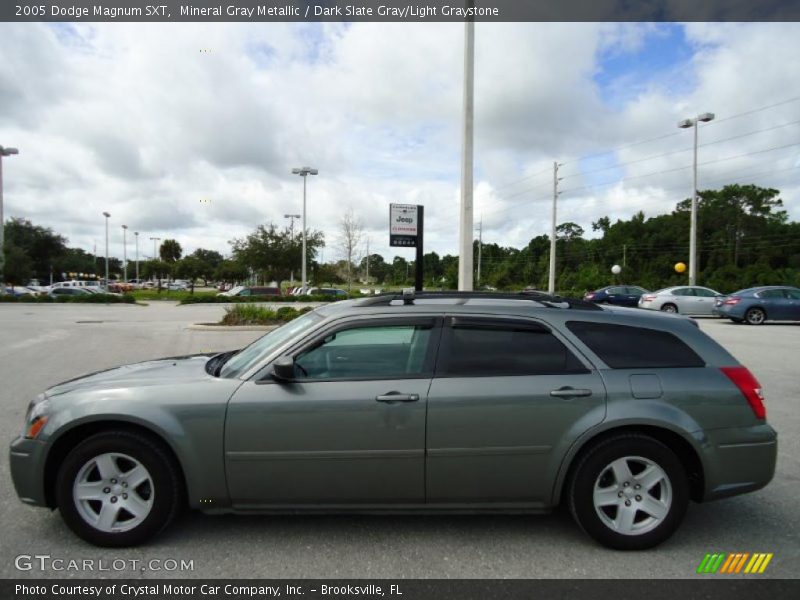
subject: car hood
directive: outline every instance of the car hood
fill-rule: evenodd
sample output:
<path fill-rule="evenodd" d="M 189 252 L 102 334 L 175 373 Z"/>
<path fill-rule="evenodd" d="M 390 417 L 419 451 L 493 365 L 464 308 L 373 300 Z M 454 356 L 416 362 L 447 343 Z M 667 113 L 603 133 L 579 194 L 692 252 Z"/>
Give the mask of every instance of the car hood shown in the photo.
<path fill-rule="evenodd" d="M 122 387 L 158 385 L 168 382 L 174 384 L 184 381 L 195 381 L 203 377 L 211 377 L 205 373 L 205 365 L 209 358 L 216 353 L 184 356 L 160 359 L 125 365 L 93 373 L 60 383 L 48 389 L 45 393 L 46 397 L 56 396 L 77 390 Z"/>

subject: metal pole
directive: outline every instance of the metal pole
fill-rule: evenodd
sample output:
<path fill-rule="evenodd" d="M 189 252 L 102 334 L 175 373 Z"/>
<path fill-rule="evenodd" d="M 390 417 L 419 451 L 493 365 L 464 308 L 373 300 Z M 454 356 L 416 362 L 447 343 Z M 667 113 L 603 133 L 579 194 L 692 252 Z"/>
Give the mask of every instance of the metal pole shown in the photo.
<path fill-rule="evenodd" d="M 694 119 L 694 142 L 693 165 L 693 184 L 691 210 L 689 272 L 689 285 L 696 286 L 696 247 L 697 225 L 697 164 L 698 142 L 698 119 Z"/>
<path fill-rule="evenodd" d="M 3 203 L 3 181 L 2 162 L 3 154 L 0 150 L 0 284 L 5 284 L 5 271 L 4 242 L 4 226 Z M 0 294 L 4 293 L 4 287 L 0 292 Z"/>
<path fill-rule="evenodd" d="M 136 248 L 135 252 L 136 260 L 136 276 L 137 284 L 141 285 L 139 273 L 139 265 L 138 244 L 138 240 L 139 232 L 134 232 L 135 236 L 135 244 Z"/>
<path fill-rule="evenodd" d="M 555 293 L 555 280 L 556 258 L 556 238 L 557 216 L 558 180 L 558 163 L 554 161 L 553 182 L 553 197 L 550 246 L 549 269 L 548 292 L 552 294 Z"/>
<path fill-rule="evenodd" d="M 367 238 L 367 242 L 366 244 L 367 248 L 366 259 L 366 283 L 369 287 L 370 280 L 369 282 L 369 264 L 370 260 L 369 245 L 369 238 Z"/>
<path fill-rule="evenodd" d="M 417 210 L 418 212 L 418 229 L 416 245 L 415 286 L 416 291 L 423 291 L 424 261 L 424 243 L 423 239 L 424 229 L 424 206 L 419 205 Z"/>
<path fill-rule="evenodd" d="M 124 282 L 128 282 L 127 275 L 127 245 L 126 239 L 127 225 L 122 225 L 123 231 L 123 274 Z"/>
<path fill-rule="evenodd" d="M 107 293 L 109 290 L 109 257 L 108 224 L 108 220 L 110 216 L 108 213 L 104 213 L 105 219 L 105 289 Z"/>
<path fill-rule="evenodd" d="M 479 224 L 479 239 L 478 256 L 477 279 L 477 284 L 480 289 L 481 281 L 481 274 L 482 252 L 482 215 Z"/>
<path fill-rule="evenodd" d="M 471 18 L 465 24 L 464 69 L 463 114 L 463 129 L 461 167 L 462 174 L 461 182 L 459 277 L 458 287 L 459 291 L 471 291 L 473 287 L 473 238 L 474 234 L 473 215 L 473 137 L 474 115 L 474 22 Z"/>
<path fill-rule="evenodd" d="M 303 174 L 303 201 L 302 224 L 303 228 L 302 235 L 302 272 L 301 277 L 302 281 L 301 285 L 302 289 L 302 293 L 306 293 L 307 289 L 306 284 L 306 278 L 307 274 L 306 269 L 306 186 L 307 174 Z"/>

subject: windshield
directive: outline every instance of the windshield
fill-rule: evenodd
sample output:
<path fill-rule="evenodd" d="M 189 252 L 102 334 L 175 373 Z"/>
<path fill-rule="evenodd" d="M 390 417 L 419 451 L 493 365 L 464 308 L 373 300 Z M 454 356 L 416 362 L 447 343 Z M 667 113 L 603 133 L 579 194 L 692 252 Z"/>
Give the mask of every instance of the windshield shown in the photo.
<path fill-rule="evenodd" d="M 323 317 L 316 312 L 310 312 L 285 324 L 261 337 L 243 350 L 229 359 L 223 366 L 219 373 L 220 377 L 233 378 L 248 370 L 280 346 L 291 338 L 308 330 L 321 321 Z"/>

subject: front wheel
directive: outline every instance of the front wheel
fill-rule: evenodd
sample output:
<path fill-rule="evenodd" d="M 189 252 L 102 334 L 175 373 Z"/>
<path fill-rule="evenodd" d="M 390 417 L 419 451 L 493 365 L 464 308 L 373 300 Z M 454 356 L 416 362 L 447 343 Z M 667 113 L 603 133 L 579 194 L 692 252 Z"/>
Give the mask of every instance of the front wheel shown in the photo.
<path fill-rule="evenodd" d="M 164 529 L 176 515 L 181 496 L 181 482 L 175 462 L 162 446 L 148 437 L 128 431 L 111 431 L 93 435 L 77 446 L 68 454 L 60 468 L 56 484 L 57 503 L 64 521 L 78 536 L 95 545 L 109 547 L 122 547 L 140 544 Z"/>
<path fill-rule="evenodd" d="M 673 534 L 682 520 L 688 506 L 689 494 L 687 477 L 683 466 L 675 454 L 666 446 L 653 438 L 636 434 L 626 434 L 605 440 L 589 450 L 580 460 L 572 477 L 569 494 L 571 513 L 584 531 L 601 544 L 610 548 L 622 550 L 639 550 L 653 547 L 663 542 Z"/>

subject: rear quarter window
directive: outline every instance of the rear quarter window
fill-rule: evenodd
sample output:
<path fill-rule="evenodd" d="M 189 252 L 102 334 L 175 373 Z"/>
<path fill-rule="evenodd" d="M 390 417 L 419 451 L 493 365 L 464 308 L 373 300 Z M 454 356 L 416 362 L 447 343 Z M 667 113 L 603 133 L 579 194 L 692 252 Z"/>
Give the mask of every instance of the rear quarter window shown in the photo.
<path fill-rule="evenodd" d="M 566 324 L 568 329 L 575 335 L 611 368 L 619 369 L 628 368 L 671 368 L 704 367 L 706 363 L 693 349 L 675 335 L 665 331 L 634 326 L 576 321 L 571 321 Z"/>

